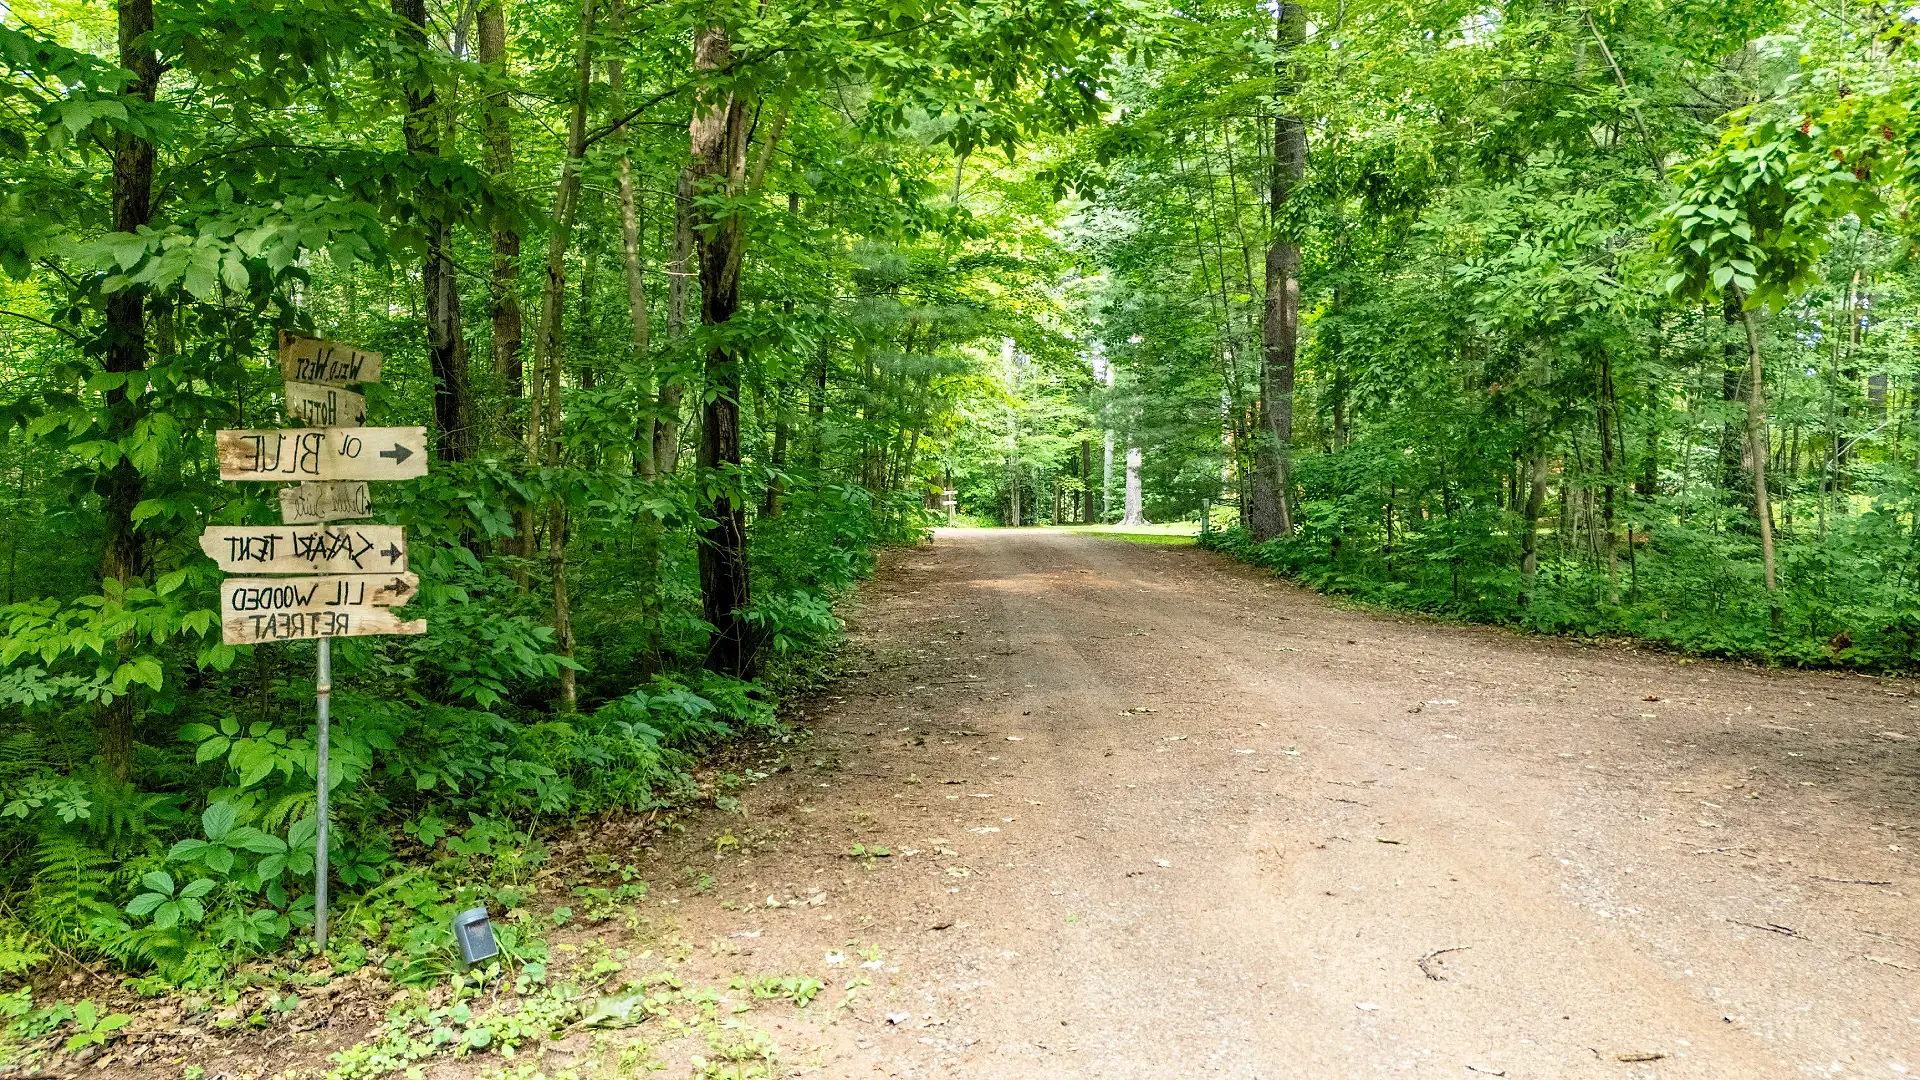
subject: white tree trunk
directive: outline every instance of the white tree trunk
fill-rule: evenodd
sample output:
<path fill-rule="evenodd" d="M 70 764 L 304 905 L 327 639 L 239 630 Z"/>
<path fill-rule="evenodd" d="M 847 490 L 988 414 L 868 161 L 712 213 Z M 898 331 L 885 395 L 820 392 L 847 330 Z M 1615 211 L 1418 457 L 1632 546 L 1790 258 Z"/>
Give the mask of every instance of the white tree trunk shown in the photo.
<path fill-rule="evenodd" d="M 1142 450 L 1137 447 L 1129 447 L 1126 454 L 1125 511 L 1121 525 L 1136 526 L 1149 524 L 1144 516 L 1142 507 L 1143 497 L 1140 472 L 1143 457 Z"/>

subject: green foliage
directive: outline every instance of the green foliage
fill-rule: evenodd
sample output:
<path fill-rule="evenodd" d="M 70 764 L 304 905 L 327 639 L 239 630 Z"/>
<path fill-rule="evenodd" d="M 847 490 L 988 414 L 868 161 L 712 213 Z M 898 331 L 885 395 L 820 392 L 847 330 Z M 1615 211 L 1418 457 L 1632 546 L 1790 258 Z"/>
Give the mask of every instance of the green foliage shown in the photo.
<path fill-rule="evenodd" d="M 875 549 L 926 538 L 925 498 L 964 403 L 991 389 L 978 376 L 1003 337 L 1057 357 L 1066 349 L 1049 280 L 1059 261 L 1031 169 L 971 152 L 1018 146 L 1097 119 L 1114 56 L 1153 35 L 1150 7 L 1041 0 L 946 21 L 873 4 L 794 12 L 682 5 L 573 42 L 579 5 L 525 4 L 506 11 L 510 62 L 477 62 L 442 11 L 418 34 L 387 6 L 333 0 L 303 7 L 156 8 L 151 33 L 118 33 L 124 12 L 52 0 L 13 6 L 0 33 L 0 324 L 3 596 L 0 600 L 0 851 L 0 978 L 56 961 L 105 961 L 158 983 L 211 984 L 258 958 L 296 949 L 312 917 L 317 791 L 311 642 L 232 647 L 221 640 L 218 572 L 196 543 L 204 527 L 279 521 L 271 488 L 220 482 L 212 463 L 217 430 L 290 425 L 273 354 L 281 332 L 331 336 L 384 354 L 382 382 L 365 387 L 372 424 L 435 426 L 431 475 L 375 488 L 376 517 L 405 527 L 424 635 L 335 641 L 329 784 L 337 961 L 385 963 L 410 981 L 453 969 L 445 915 L 525 886 L 553 829 L 585 815 L 651 811 L 701 794 L 689 776 L 700 757 L 739 737 L 783 737 L 773 686 L 802 686 L 840 641 L 835 605 L 873 568 Z M 690 275 L 672 271 L 677 181 L 697 103 L 712 89 L 750 96 L 779 120 L 755 127 L 750 183 L 699 198 L 738 220 L 744 240 L 739 313 L 723 324 L 668 313 Z M 721 497 L 747 508 L 748 650 L 771 659 L 767 681 L 710 671 L 711 612 L 698 565 Z M 540 335 L 545 278 L 530 259 L 518 278 L 475 276 L 499 244 L 546 251 L 568 128 L 577 43 L 589 62 L 584 197 L 559 249 L 552 338 Z M 719 395 L 738 396 L 738 461 L 699 454 L 702 410 Z M 723 16 L 748 62 L 696 73 L 691 28 Z M 451 361 L 423 290 L 442 265 L 458 299 Z M 116 153 L 152 150 L 152 199 L 115 180 Z M 460 431 L 443 430 L 447 364 L 463 364 Z M 501 943 L 515 963 L 539 954 L 538 935 L 506 922 Z M 705 370 L 719 346 L 742 364 L 738 395 Z M 491 314 L 512 299 L 527 316 L 517 351 Z M 625 274 L 625 214 L 611 197 L 631 181 L 635 265 Z M 160 72 L 149 102 L 120 41 Z M 597 81 L 618 61 L 624 84 Z M 496 160 L 496 130 L 516 156 Z"/>

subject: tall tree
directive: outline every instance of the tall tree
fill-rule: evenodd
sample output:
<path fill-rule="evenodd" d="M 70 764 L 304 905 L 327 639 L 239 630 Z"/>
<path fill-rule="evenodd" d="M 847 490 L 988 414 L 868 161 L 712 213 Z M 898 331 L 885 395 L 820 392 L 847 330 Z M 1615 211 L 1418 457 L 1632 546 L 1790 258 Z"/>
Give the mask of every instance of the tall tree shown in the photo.
<path fill-rule="evenodd" d="M 709 668 L 743 677 L 754 672 L 756 647 L 746 615 L 750 594 L 744 498 L 741 483 L 740 406 L 743 344 L 728 325 L 738 311 L 742 253 L 740 208 L 734 203 L 746 180 L 747 102 L 729 86 L 716 80 L 704 86 L 689 127 L 692 164 L 689 177 L 695 206 L 702 326 L 706 335 L 700 457 L 703 512 L 713 523 L 701 535 L 699 563 L 704 615 L 715 631 L 708 650 Z M 727 26 L 710 24 L 695 31 L 694 70 L 708 77 L 728 74 L 735 56 Z"/>
<path fill-rule="evenodd" d="M 511 219 L 503 215 L 492 229 L 492 259 L 489 283 L 493 370 L 507 392 L 500 418 L 500 434 L 509 434 L 512 400 L 523 396 L 523 319 L 519 291 L 520 233 Z M 507 30 L 503 3 L 498 0 L 487 0 L 477 11 L 478 59 L 493 80 L 484 100 L 482 122 L 487 169 L 496 183 L 511 187 L 514 176 L 513 138 L 510 122 L 510 87 L 506 48 Z"/>
<path fill-rule="evenodd" d="M 143 413 L 131 392 L 148 363 L 147 289 L 130 283 L 107 297 L 103 368 L 109 376 L 105 397 L 108 437 L 118 442 L 132 434 Z M 122 453 L 107 471 L 101 493 L 106 529 L 100 576 L 123 589 L 147 571 L 144 544 L 135 517 L 145 487 L 141 475 L 130 456 Z M 156 153 L 152 140 L 136 130 L 122 129 L 115 136 L 113 152 L 112 204 L 113 229 L 117 233 L 138 234 L 153 221 L 153 187 Z M 119 0 L 117 11 L 119 65 L 134 76 L 123 92 L 137 103 L 153 104 L 161 69 L 151 36 L 155 28 L 152 0 Z M 108 772 L 121 782 L 130 778 L 133 756 L 133 696 L 131 692 L 104 698 L 97 712 L 102 763 Z M 131 638 L 123 635 L 117 646 L 124 659 L 131 650 Z"/>
<path fill-rule="evenodd" d="M 431 196 L 423 211 L 427 236 L 422 272 L 428 351 L 434 382 L 435 446 L 443 461 L 464 461 L 473 455 L 473 431 L 469 416 L 470 396 L 467 348 L 461 325 L 459 286 L 453 255 L 452 214 L 441 198 Z M 392 11 L 406 23 L 401 31 L 413 62 L 407 76 L 404 136 L 409 154 L 436 157 L 445 156 L 447 123 L 425 56 L 427 44 L 427 16 L 425 0 L 392 0 Z"/>
<path fill-rule="evenodd" d="M 1265 256 L 1264 315 L 1261 328 L 1260 411 L 1265 430 L 1256 453 L 1256 479 L 1248 524 L 1257 539 L 1289 535 L 1293 532 L 1293 421 L 1298 346 L 1300 249 L 1288 202 L 1304 174 L 1306 141 L 1305 124 L 1296 110 L 1299 93 L 1299 68 L 1294 54 L 1305 39 L 1305 11 L 1302 4 L 1281 0 L 1276 11 L 1275 116 L 1273 127 L 1268 206 L 1270 237 Z"/>

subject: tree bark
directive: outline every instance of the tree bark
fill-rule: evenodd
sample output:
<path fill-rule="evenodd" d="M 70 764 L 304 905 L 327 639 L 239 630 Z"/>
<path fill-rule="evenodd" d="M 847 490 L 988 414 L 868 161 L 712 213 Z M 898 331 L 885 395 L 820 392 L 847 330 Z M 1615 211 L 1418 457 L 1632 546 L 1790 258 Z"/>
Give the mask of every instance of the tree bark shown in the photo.
<path fill-rule="evenodd" d="M 1249 525 L 1257 540 L 1293 533 L 1291 476 L 1293 401 L 1297 355 L 1300 249 L 1285 219 L 1286 204 L 1304 174 L 1305 128 L 1301 116 L 1285 111 L 1275 118 L 1269 208 L 1272 237 L 1266 253 L 1264 315 L 1262 329 L 1261 386 L 1260 410 L 1265 426 L 1262 451 L 1256 454 L 1256 488 Z M 1298 74 L 1290 54 L 1304 39 L 1304 7 L 1284 0 L 1278 5 L 1276 43 L 1281 56 L 1277 62 L 1277 96 L 1291 100 L 1299 95 Z"/>
<path fill-rule="evenodd" d="M 676 182 L 672 252 L 668 267 L 667 326 L 670 343 L 678 345 L 686 336 L 686 318 L 694 243 L 693 173 L 691 169 L 683 169 Z M 677 469 L 680 447 L 681 404 L 684 388 L 684 376 L 677 372 L 660 374 L 654 434 L 654 462 L 657 475 L 672 475 Z"/>
<path fill-rule="evenodd" d="M 472 432 L 468 412 L 470 397 L 467 350 L 461 328 L 457 274 L 451 256 L 452 224 L 445 206 L 434 206 L 427 212 L 428 242 L 422 277 L 430 365 L 434 381 L 435 447 L 444 462 L 464 461 L 472 456 Z M 403 126 L 405 141 L 410 155 L 441 156 L 440 111 L 436 93 L 410 83 L 406 91 L 407 111 Z M 392 0 L 392 11 L 410 25 L 402 31 L 406 46 L 423 52 L 427 47 L 425 0 Z"/>
<path fill-rule="evenodd" d="M 142 412 L 138 397 L 127 392 L 130 385 L 137 386 L 148 360 L 146 290 L 135 285 L 107 297 L 106 319 L 107 337 L 103 363 L 105 371 L 126 378 L 105 391 L 108 439 L 115 442 L 133 433 Z M 145 545 L 132 516 L 144 493 L 144 477 L 124 454 L 100 482 L 106 533 L 100 576 L 124 586 L 146 571 Z M 150 140 L 121 130 L 115 137 L 112 190 L 113 227 L 116 232 L 134 233 L 151 222 L 155 148 Z M 119 0 L 117 14 L 119 65 L 134 74 L 124 93 L 146 103 L 153 102 L 161 70 L 159 59 L 147 36 L 155 29 L 151 0 Z M 100 703 L 95 718 L 102 768 L 119 782 L 128 781 L 132 769 L 134 704 L 130 687 L 127 693 Z M 116 642 L 119 659 L 127 660 L 136 645 L 131 634 Z"/>
<path fill-rule="evenodd" d="M 520 233 L 509 223 L 501 222 L 493 227 L 490 287 L 490 316 L 492 324 L 492 365 L 509 398 L 502 406 L 499 422 L 500 432 L 512 430 L 512 400 L 524 396 L 522 354 L 524 330 L 519 291 Z M 482 118 L 487 170 L 498 184 L 511 185 L 514 165 L 512 135 L 509 123 L 510 104 L 504 88 L 488 94 Z M 505 18 L 501 0 L 491 0 L 478 11 L 479 63 L 491 69 L 495 78 L 506 79 Z"/>
<path fill-rule="evenodd" d="M 742 461 L 739 416 L 742 381 L 740 346 L 717 332 L 705 352 L 700 462 L 708 495 L 703 512 L 714 524 L 703 531 L 698 553 L 704 616 L 716 632 L 709 641 L 707 668 L 745 679 L 755 669 L 754 642 L 745 614 L 750 598 L 743 493 L 736 491 Z M 697 104 L 689 126 L 691 186 L 696 194 L 737 196 L 744 182 L 747 125 L 745 103 L 738 95 L 708 92 Z M 739 217 L 732 208 L 723 208 L 716 217 L 711 209 L 696 209 L 702 326 L 710 330 L 724 327 L 738 310 L 742 251 Z M 707 25 L 695 33 L 694 66 L 700 72 L 723 70 L 732 63 L 733 52 L 727 28 Z"/>

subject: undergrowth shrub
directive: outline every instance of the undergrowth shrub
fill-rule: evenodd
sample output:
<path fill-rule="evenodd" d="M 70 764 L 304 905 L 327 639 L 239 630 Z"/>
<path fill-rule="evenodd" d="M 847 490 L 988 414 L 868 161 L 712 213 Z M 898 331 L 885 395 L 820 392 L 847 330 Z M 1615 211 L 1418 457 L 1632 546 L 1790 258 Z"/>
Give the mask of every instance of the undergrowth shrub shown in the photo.
<path fill-rule="evenodd" d="M 694 554 L 687 533 L 664 527 L 679 510 L 669 504 L 642 511 L 631 528 L 598 524 L 573 541 L 598 557 L 580 562 L 576 625 L 586 629 L 571 658 L 561 655 L 540 590 L 523 587 L 542 562 L 478 556 L 464 544 L 414 542 L 422 589 L 406 614 L 428 619 L 429 633 L 415 638 L 347 638 L 334 642 L 330 847 L 336 962 L 384 964 L 401 980 L 432 979 L 456 970 L 450 916 L 476 904 L 517 911 L 551 828 L 588 816 L 662 809 L 700 796 L 691 774 L 703 757 L 731 740 L 782 731 L 769 686 L 704 671 Z M 71 650 L 51 657 L 28 646 L 49 634 L 45 614 L 15 606 L 0 681 L 0 987 L 49 963 L 105 959 L 154 987 L 215 985 L 244 963 L 305 945 L 312 922 L 316 795 L 311 642 L 223 651 L 199 645 L 192 634 L 168 637 L 153 692 L 138 695 L 136 771 L 129 781 L 114 780 L 94 765 L 99 680 Z M 859 486 L 789 481 L 781 511 L 755 523 L 755 602 L 750 614 L 782 687 L 805 687 L 842 631 L 833 603 L 872 569 L 874 548 L 923 538 L 925 514 L 905 496 L 877 497 Z M 539 957 L 539 932 L 507 919 L 496 928 L 510 962 Z M 565 666 L 580 672 L 578 709 L 554 707 L 555 680 Z M 459 520 L 414 509 L 425 530 L 458 536 Z M 214 582 L 187 576 L 174 591 L 206 603 Z"/>

